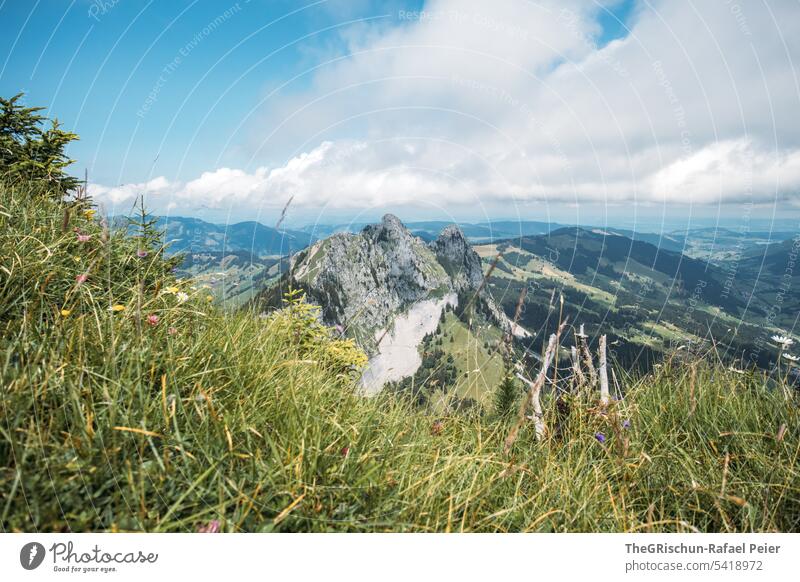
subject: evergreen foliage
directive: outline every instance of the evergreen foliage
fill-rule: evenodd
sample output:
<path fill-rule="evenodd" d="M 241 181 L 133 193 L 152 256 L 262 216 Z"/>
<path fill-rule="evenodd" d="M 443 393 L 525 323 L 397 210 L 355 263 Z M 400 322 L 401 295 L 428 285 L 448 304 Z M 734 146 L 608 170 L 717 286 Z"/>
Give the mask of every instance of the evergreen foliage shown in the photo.
<path fill-rule="evenodd" d="M 7 183 L 23 183 L 28 184 L 40 182 L 46 183 L 53 195 L 62 196 L 78 186 L 78 180 L 66 173 L 65 168 L 73 162 L 65 153 L 66 145 L 79 138 L 76 134 L 62 130 L 57 120 L 52 121 L 49 128 L 45 128 L 46 117 L 38 114 L 42 107 L 25 107 L 21 102 L 23 95 L 19 94 L 7 99 L 0 97 L 0 174 Z"/>

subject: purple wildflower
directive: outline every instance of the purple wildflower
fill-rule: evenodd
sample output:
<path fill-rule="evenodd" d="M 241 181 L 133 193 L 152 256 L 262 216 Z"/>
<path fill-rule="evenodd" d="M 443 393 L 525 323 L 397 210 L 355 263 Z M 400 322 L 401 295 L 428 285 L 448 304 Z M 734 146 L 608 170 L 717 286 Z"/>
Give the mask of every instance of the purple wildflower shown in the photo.
<path fill-rule="evenodd" d="M 630 420 L 627 419 L 623 421 L 622 426 L 623 429 L 627 429 L 630 428 L 631 425 Z"/>
<path fill-rule="evenodd" d="M 140 249 L 137 252 L 137 257 L 140 258 L 144 258 L 148 256 L 148 252 L 146 250 Z"/>
<path fill-rule="evenodd" d="M 605 443 L 606 439 L 606 437 L 603 433 L 599 432 L 596 432 L 594 436 L 599 443 Z"/>

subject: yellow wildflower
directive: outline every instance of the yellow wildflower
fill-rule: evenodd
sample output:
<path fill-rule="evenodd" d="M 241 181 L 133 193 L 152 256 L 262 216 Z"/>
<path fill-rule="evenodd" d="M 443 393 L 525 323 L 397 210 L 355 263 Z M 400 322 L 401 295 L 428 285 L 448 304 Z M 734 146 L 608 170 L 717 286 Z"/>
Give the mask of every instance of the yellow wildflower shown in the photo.
<path fill-rule="evenodd" d="M 67 309 L 61 309 L 61 311 L 60 312 L 63 317 L 66 317 L 70 315 L 71 314 L 71 310 Z"/>
<path fill-rule="evenodd" d="M 165 293 L 174 294 L 175 294 L 179 292 L 179 288 L 174 286 L 170 286 L 165 289 Z"/>
<path fill-rule="evenodd" d="M 88 209 L 84 211 L 84 215 L 88 220 L 92 220 L 96 214 L 96 210 L 92 209 Z"/>
<path fill-rule="evenodd" d="M 207 301 L 209 302 L 213 301 L 213 297 L 212 295 L 208 295 L 206 298 Z"/>
<path fill-rule="evenodd" d="M 109 309 L 113 312 L 120 312 L 125 310 L 125 306 L 120 304 L 115 304 Z"/>

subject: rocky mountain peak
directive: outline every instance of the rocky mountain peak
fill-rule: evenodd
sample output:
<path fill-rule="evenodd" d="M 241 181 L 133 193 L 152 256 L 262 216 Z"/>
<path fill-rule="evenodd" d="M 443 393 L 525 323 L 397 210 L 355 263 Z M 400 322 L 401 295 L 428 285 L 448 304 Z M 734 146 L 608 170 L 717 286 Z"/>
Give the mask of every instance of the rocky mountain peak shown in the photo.
<path fill-rule="evenodd" d="M 439 310 L 443 308 L 442 298 L 449 297 L 451 302 L 470 297 L 481 287 L 483 276 L 481 261 L 460 229 L 454 225 L 446 227 L 436 240 L 428 244 L 412 234 L 396 216 L 387 213 L 379 224 L 366 226 L 360 233 L 339 233 L 316 243 L 298 256 L 291 271 L 292 283 L 305 289 L 309 300 L 320 305 L 325 323 L 342 326 L 358 337 L 368 350 L 374 347 L 375 333 L 391 328 L 397 318 L 421 302 L 435 301 Z M 504 320 L 486 293 L 481 293 L 482 299 L 492 313 L 498 312 L 496 321 Z"/>
<path fill-rule="evenodd" d="M 459 227 L 455 225 L 450 225 L 444 229 L 436 240 L 431 243 L 431 247 L 438 261 L 452 279 L 454 288 L 458 292 L 463 292 L 469 290 L 476 290 L 481 284 L 483 277 L 483 272 L 480 257 L 474 251 Z"/>
<path fill-rule="evenodd" d="M 380 223 L 364 227 L 362 234 L 366 237 L 377 243 L 404 243 L 408 244 L 414 237 L 401 221 L 399 218 L 391 214 L 385 214 Z"/>

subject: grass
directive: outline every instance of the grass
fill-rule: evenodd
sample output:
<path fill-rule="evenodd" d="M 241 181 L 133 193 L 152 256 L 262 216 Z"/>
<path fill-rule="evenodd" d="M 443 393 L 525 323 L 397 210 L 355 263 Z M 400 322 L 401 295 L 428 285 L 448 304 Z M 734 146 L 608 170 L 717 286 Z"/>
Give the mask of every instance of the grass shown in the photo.
<path fill-rule="evenodd" d="M 451 392 L 462 398 L 468 397 L 491 407 L 491 395 L 502 380 L 504 371 L 502 357 L 494 347 L 502 339 L 500 329 L 494 328 L 471 331 L 453 312 L 447 312 L 444 323 L 440 327 L 435 338 L 444 340 L 439 347 L 444 353 L 453 355 L 458 376 L 454 386 L 450 387 Z M 483 346 L 488 341 L 492 343 L 488 349 Z"/>
<path fill-rule="evenodd" d="M 551 394 L 544 398 L 551 438 L 536 443 L 531 426 L 525 428 L 508 456 L 502 450 L 511 422 L 495 418 L 490 411 L 443 415 L 418 407 L 402 395 L 358 396 L 355 385 L 364 354 L 317 324 L 309 307 L 296 297 L 282 310 L 264 317 L 250 312 L 223 313 L 190 281 L 175 281 L 156 246 L 143 258 L 136 255 L 143 240 L 107 233 L 82 203 L 64 204 L 41 192 L 5 186 L 0 187 L 0 520 L 3 531 L 194 531 L 215 519 L 225 531 L 797 531 L 800 526 L 800 441 L 797 406 L 760 373 L 733 373 L 709 360 L 667 360 L 650 376 L 623 379 L 626 397 L 602 411 L 591 394 L 574 395 L 558 411 Z M 76 227 L 91 240 L 77 242 Z M 88 272 L 87 282 L 77 285 L 75 277 Z M 189 296 L 182 302 L 172 286 Z"/>

